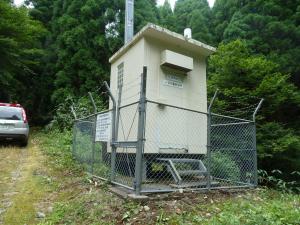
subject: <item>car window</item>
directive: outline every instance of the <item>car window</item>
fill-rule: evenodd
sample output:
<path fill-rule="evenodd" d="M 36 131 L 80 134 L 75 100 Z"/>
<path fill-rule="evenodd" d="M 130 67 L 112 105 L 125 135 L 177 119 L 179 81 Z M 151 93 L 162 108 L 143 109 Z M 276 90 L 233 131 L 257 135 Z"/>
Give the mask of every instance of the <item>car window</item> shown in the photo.
<path fill-rule="evenodd" d="M 22 120 L 22 112 L 21 108 L 14 107 L 0 106 L 0 119 L 9 120 Z"/>

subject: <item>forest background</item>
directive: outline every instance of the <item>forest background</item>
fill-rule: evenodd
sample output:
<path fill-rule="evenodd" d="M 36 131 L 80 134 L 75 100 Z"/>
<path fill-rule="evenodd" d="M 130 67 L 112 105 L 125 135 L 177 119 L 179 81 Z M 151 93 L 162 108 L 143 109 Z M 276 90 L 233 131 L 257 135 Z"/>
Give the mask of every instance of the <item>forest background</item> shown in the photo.
<path fill-rule="evenodd" d="M 210 97 L 217 88 L 221 89 L 223 100 L 219 100 L 216 106 L 219 110 L 228 112 L 239 109 L 235 104 L 225 100 L 237 95 L 240 101 L 247 105 L 253 105 L 253 99 L 265 98 L 264 104 L 257 119 L 257 136 L 259 168 L 269 171 L 280 169 L 285 179 L 293 179 L 293 171 L 300 171 L 300 62 L 300 0 L 216 0 L 212 9 L 206 0 L 177 0 L 173 10 L 168 0 L 161 6 L 157 6 L 156 0 L 135 0 L 134 31 L 139 31 L 146 23 L 151 22 L 182 34 L 185 27 L 192 28 L 194 39 L 218 47 L 218 51 L 208 59 L 208 92 Z M 25 6 L 17 7 L 10 0 L 0 0 L 0 102 L 19 102 L 27 109 L 31 125 L 43 126 L 56 123 L 61 130 L 70 128 L 71 119 L 68 106 L 73 103 L 85 105 L 88 91 L 94 91 L 98 104 L 104 107 L 107 100 L 101 93 L 102 82 L 109 80 L 110 66 L 108 62 L 109 57 L 123 45 L 125 0 L 26 0 Z"/>

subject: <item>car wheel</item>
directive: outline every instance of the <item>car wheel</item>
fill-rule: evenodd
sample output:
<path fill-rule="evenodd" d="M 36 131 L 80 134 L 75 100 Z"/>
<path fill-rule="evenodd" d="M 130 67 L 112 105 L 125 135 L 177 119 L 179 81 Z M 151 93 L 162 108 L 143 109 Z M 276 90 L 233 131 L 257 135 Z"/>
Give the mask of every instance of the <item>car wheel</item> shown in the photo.
<path fill-rule="evenodd" d="M 28 139 L 26 139 L 22 141 L 21 140 L 20 145 L 22 147 L 26 147 L 28 144 Z"/>

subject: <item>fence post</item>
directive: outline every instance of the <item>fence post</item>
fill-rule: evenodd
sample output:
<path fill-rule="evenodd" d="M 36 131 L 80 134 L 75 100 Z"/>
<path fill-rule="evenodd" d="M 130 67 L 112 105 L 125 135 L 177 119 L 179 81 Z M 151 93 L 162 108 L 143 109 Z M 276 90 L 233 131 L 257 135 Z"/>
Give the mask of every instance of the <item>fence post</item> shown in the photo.
<path fill-rule="evenodd" d="M 97 113 L 97 108 L 94 100 L 91 92 L 88 92 L 88 94 L 94 109 L 94 113 Z"/>
<path fill-rule="evenodd" d="M 140 96 L 138 112 L 139 112 L 138 119 L 138 131 L 137 138 L 138 136 L 136 153 L 135 174 L 135 179 L 134 183 L 135 193 L 136 195 L 140 195 L 141 191 L 142 179 L 143 161 L 142 163 L 143 157 L 144 148 L 145 132 L 145 123 L 146 109 L 145 111 L 146 105 L 146 88 L 147 72 L 147 68 L 145 65 L 143 68 L 143 72 L 141 76 L 141 83 Z"/>
<path fill-rule="evenodd" d="M 73 130 L 72 145 L 72 153 L 73 157 L 75 157 L 77 161 L 78 159 L 77 160 L 76 149 L 76 144 L 77 140 L 76 142 L 77 132 L 77 120 L 74 121 Z"/>
<path fill-rule="evenodd" d="M 92 129 L 92 161 L 91 170 L 91 174 L 94 174 L 94 169 L 95 153 L 95 145 L 96 131 L 97 115 L 94 115 Z"/>
<path fill-rule="evenodd" d="M 254 159 L 254 185 L 257 186 L 258 184 L 258 173 L 257 168 L 258 170 L 257 163 L 257 155 L 256 138 L 256 118 L 255 118 L 257 113 L 261 106 L 264 100 L 265 99 L 261 99 L 255 110 L 253 114 L 253 143 Z"/>
<path fill-rule="evenodd" d="M 97 115 L 94 115 L 93 121 L 92 132 L 92 157 L 91 174 L 95 173 L 94 172 L 95 150 L 95 145 L 96 131 Z M 94 113 L 97 113 L 97 108 L 95 102 L 91 93 L 92 92 L 88 92 L 89 97 L 92 104 L 93 105 Z"/>
<path fill-rule="evenodd" d="M 110 180 L 111 182 L 114 181 L 115 177 L 116 158 L 116 144 L 115 146 L 116 136 L 115 124 L 116 118 L 116 102 L 114 97 L 106 81 L 105 80 L 104 84 L 111 99 L 113 104 L 112 112 L 112 116 L 111 127 L 112 127 L 111 134 L 111 146 L 112 150 L 111 155 L 111 171 Z"/>
<path fill-rule="evenodd" d="M 77 115 L 75 111 L 73 106 L 70 106 L 71 111 L 74 117 L 73 133 L 72 144 L 72 148 L 73 156 L 76 157 L 76 158 L 78 161 L 77 157 L 78 156 L 74 154 L 76 154 L 76 144 L 77 128 Z"/>
<path fill-rule="evenodd" d="M 217 89 L 214 94 L 213 98 L 212 98 L 208 107 L 207 114 L 207 159 L 208 157 L 207 164 L 207 187 L 209 191 L 211 188 L 211 109 L 216 97 L 217 97 L 218 89 Z"/>

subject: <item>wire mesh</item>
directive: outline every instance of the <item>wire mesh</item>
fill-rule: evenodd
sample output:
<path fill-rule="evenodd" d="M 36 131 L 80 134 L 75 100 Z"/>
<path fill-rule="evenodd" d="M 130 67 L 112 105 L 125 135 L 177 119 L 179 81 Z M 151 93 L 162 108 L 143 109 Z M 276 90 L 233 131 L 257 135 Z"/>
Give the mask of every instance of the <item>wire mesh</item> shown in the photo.
<path fill-rule="evenodd" d="M 254 122 L 245 120 L 217 115 L 212 115 L 211 118 L 211 176 L 220 182 L 219 186 L 250 186 L 255 185 L 257 177 L 256 176 L 256 170 L 255 161 L 256 159 L 255 126 Z"/>
<path fill-rule="evenodd" d="M 255 123 L 250 120 L 192 110 L 168 105 L 151 101 L 147 101 L 146 105 L 145 133 L 143 157 L 140 170 L 142 171 L 142 192 L 157 192 L 172 191 L 180 189 L 199 189 L 241 187 L 250 187 L 256 184 L 256 162 Z M 106 142 L 95 142 L 96 119 L 99 114 L 76 120 L 74 125 L 73 152 L 76 159 L 85 166 L 88 171 L 104 179 L 111 180 L 111 146 L 110 139 Z M 116 163 L 114 175 L 112 182 L 133 189 L 135 188 L 136 174 L 136 153 L 139 149 L 135 146 L 125 146 L 119 145 L 116 149 Z M 138 133 L 139 101 L 119 108 L 117 123 L 117 142 L 137 142 Z"/>
<path fill-rule="evenodd" d="M 206 186 L 205 180 L 206 176 L 205 166 L 201 164 L 207 152 L 207 114 L 201 112 L 169 106 L 148 101 L 146 109 L 146 121 L 145 136 L 144 161 L 143 165 L 144 177 L 142 188 L 144 192 L 153 191 L 163 191 L 187 187 L 193 187 L 198 182 L 197 186 Z"/>
<path fill-rule="evenodd" d="M 95 115 L 90 116 L 85 118 L 76 120 L 74 126 L 73 149 L 73 154 L 76 160 L 83 165 L 88 172 L 107 180 L 110 176 L 110 154 L 107 150 L 107 142 L 95 142 L 96 122 L 97 116 L 105 112 L 102 112 Z"/>
<path fill-rule="evenodd" d="M 146 134 L 143 168 L 144 173 L 142 190 L 145 192 L 150 192 L 171 191 L 183 188 L 188 189 L 196 189 L 219 188 L 237 186 L 251 186 L 255 185 L 256 179 L 256 172 L 255 159 L 256 155 L 255 144 L 255 130 L 254 123 L 248 120 L 219 115 L 213 115 L 193 110 L 166 105 L 149 101 L 147 105 L 146 127 L 145 130 Z"/>
<path fill-rule="evenodd" d="M 92 116 L 81 120 L 77 120 L 74 125 L 74 129 L 75 129 L 74 133 L 73 142 L 73 154 L 77 161 L 81 163 L 86 169 L 87 171 L 92 172 L 93 156 L 93 146 L 92 148 L 93 142 L 94 116 Z"/>
<path fill-rule="evenodd" d="M 127 147 L 118 147 L 116 151 L 117 151 L 116 158 L 116 175 L 114 181 L 118 183 L 129 187 L 133 187 L 134 183 L 135 169 L 135 159 L 136 147 Z M 118 122 L 117 133 L 118 134 L 117 139 L 120 142 L 137 141 L 138 119 L 138 103 L 135 103 L 120 107 Z"/>
<path fill-rule="evenodd" d="M 106 180 L 110 179 L 111 171 L 111 154 L 112 150 L 110 140 L 104 141 L 95 141 L 95 137 L 97 118 L 100 115 L 107 112 L 100 112 L 100 113 L 76 120 L 74 124 L 73 149 L 73 154 L 76 160 L 83 165 L 86 171 Z M 118 147 L 116 150 L 116 159 L 115 174 L 113 182 L 132 188 L 134 184 L 135 168 L 135 159 L 136 147 Z M 137 140 L 138 118 L 138 102 L 133 103 L 119 108 L 119 115 L 117 131 L 117 140 L 120 142 L 135 141 Z"/>

